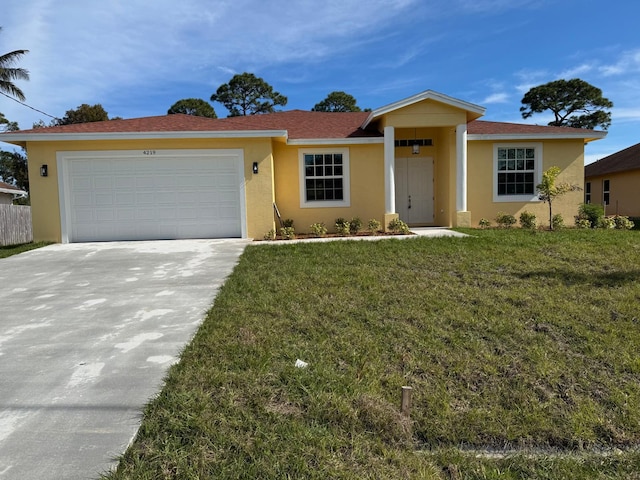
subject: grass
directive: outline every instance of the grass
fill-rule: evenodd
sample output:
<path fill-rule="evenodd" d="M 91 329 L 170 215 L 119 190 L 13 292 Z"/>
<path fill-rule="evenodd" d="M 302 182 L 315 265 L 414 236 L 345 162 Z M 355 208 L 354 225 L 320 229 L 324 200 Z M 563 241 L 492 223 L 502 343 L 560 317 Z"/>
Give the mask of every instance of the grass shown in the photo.
<path fill-rule="evenodd" d="M 34 249 L 40 248 L 49 244 L 51 244 L 47 242 L 38 242 L 34 243 L 29 243 L 17 245 L 5 246 L 0 246 L 0 259 L 5 258 Z"/>
<path fill-rule="evenodd" d="M 147 407 L 139 434 L 109 478 L 312 478 L 545 479 L 640 478 L 640 239 L 638 232 L 569 230 L 551 233 L 514 230 L 473 230 L 469 238 L 419 239 L 250 246 L 220 293 L 205 322 L 168 375 L 163 391 Z M 410 420 L 399 413 L 400 390 L 403 385 L 413 386 L 413 405 Z M 310 363 L 306 370 L 293 367 L 298 358 Z"/>

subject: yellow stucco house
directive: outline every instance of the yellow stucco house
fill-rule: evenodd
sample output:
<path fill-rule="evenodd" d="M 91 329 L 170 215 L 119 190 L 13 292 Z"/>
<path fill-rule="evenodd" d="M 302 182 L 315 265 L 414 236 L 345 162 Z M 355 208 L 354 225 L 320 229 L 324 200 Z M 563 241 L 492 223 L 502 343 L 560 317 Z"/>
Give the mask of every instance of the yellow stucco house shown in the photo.
<path fill-rule="evenodd" d="M 585 167 L 585 203 L 599 204 L 604 206 L 606 215 L 621 215 L 633 217 L 640 217 L 640 144 L 636 144 L 602 159 Z"/>
<path fill-rule="evenodd" d="M 385 225 L 397 216 L 411 225 L 475 226 L 481 218 L 494 219 L 499 212 L 517 215 L 525 209 L 544 219 L 546 208 L 537 198 L 535 187 L 545 169 L 556 164 L 562 170 L 560 181 L 582 184 L 584 179 L 584 143 L 604 137 L 606 132 L 568 128 L 481 121 L 485 108 L 429 90 L 369 112 L 339 113 L 295 111 L 214 120 L 182 114 L 61 126 L 1 134 L 0 140 L 25 147 L 28 154 L 34 239 L 58 242 L 225 237 L 260 238 L 276 226 L 274 203 L 283 217 L 293 219 L 297 232 L 306 232 L 314 222 L 332 226 L 337 218 L 376 219 Z M 555 211 L 570 219 L 575 214 L 583 193 L 575 192 L 558 199 Z"/>

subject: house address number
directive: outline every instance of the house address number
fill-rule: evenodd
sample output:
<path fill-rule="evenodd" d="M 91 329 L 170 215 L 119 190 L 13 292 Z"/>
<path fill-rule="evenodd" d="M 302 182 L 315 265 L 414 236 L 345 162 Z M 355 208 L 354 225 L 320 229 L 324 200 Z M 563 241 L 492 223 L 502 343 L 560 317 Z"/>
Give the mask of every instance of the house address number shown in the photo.
<path fill-rule="evenodd" d="M 154 155 L 156 154 L 156 150 L 143 150 L 143 154 L 146 155 Z"/>

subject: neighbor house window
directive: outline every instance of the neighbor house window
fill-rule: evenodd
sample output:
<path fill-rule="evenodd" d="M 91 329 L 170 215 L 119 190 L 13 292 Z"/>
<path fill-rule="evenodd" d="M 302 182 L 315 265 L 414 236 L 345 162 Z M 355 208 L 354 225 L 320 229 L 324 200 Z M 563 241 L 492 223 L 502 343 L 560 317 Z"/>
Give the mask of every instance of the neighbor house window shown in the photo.
<path fill-rule="evenodd" d="M 591 182 L 586 182 L 585 187 L 585 202 L 586 204 L 590 204 L 591 202 Z"/>
<path fill-rule="evenodd" d="M 494 201 L 501 202 L 513 201 L 517 202 L 526 201 L 538 201 L 536 187 L 541 181 L 542 148 L 542 144 L 503 144 L 494 146 Z"/>
<path fill-rule="evenodd" d="M 604 205 L 609 205 L 610 203 L 610 181 L 608 180 L 604 180 L 603 183 L 603 201 Z"/>
<path fill-rule="evenodd" d="M 349 149 L 301 149 L 299 154 L 300 158 L 300 181 L 301 207 L 334 207 L 349 206 Z"/>

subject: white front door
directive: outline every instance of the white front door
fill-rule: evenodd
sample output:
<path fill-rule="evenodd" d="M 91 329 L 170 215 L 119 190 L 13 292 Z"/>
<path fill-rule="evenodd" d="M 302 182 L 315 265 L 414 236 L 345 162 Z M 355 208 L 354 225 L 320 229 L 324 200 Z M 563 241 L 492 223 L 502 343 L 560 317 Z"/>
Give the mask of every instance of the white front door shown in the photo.
<path fill-rule="evenodd" d="M 407 158 L 395 158 L 395 165 L 396 209 L 400 219 L 411 225 L 429 224 L 434 222 L 434 212 L 433 157 L 409 157 Z"/>

